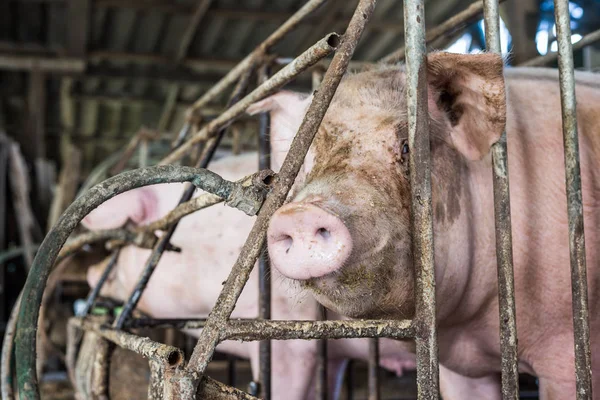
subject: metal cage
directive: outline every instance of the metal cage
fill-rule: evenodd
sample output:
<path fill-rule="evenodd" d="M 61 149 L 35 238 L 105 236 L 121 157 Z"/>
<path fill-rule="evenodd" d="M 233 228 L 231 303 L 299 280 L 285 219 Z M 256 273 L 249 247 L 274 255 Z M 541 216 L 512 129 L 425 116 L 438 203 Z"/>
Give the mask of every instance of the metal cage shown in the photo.
<path fill-rule="evenodd" d="M 270 216 L 283 204 L 341 79 L 350 63 L 353 53 L 375 7 L 376 0 L 360 0 L 344 35 L 330 33 L 271 77 L 269 67 L 275 60 L 268 50 L 326 0 L 310 0 L 305 5 L 190 108 L 188 120 L 170 154 L 157 166 L 122 173 L 92 188 L 72 204 L 45 238 L 36 256 L 22 294 L 20 305 L 13 313 L 13 323 L 18 310 L 18 327 L 6 335 L 3 367 L 10 366 L 12 339 L 14 335 L 19 396 L 24 399 L 40 399 L 36 369 L 36 329 L 43 289 L 52 266 L 57 259 L 92 241 L 114 239 L 152 249 L 141 278 L 114 324 L 109 326 L 87 315 L 70 319 L 68 337 L 75 337 L 80 330 L 96 333 L 100 344 L 94 383 L 98 397 L 107 390 L 105 383 L 111 342 L 148 357 L 152 373 L 148 396 L 152 399 L 179 399 L 210 398 L 241 399 L 270 398 L 270 339 L 321 339 L 318 396 L 325 399 L 325 339 L 370 337 L 370 399 L 378 399 L 378 338 L 416 339 L 418 399 L 438 400 L 438 351 L 437 347 L 429 136 L 427 111 L 426 60 L 426 44 L 484 14 L 487 51 L 500 53 L 498 0 L 478 1 L 462 13 L 426 33 L 424 0 L 404 0 L 405 47 L 381 60 L 391 63 L 406 58 L 406 83 L 408 107 L 413 250 L 416 273 L 416 316 L 413 320 L 279 321 L 270 320 L 270 288 L 268 259 L 260 259 L 260 315 L 258 320 L 231 320 L 230 315 L 265 242 L 265 233 Z M 136 187 L 165 182 L 190 182 L 171 223 L 186 214 L 181 208 L 188 206 L 195 210 L 221 201 L 258 217 L 210 315 L 204 321 L 152 321 L 153 325 L 204 329 L 187 364 L 181 350 L 128 333 L 123 328 L 142 325 L 131 314 L 163 252 L 169 248 L 169 241 L 178 223 L 171 224 L 160 240 L 146 233 L 117 230 L 88 234 L 64 244 L 72 231 L 85 215 L 107 199 Z M 261 115 L 260 172 L 241 182 L 229 182 L 206 170 L 228 124 L 243 113 L 249 105 L 273 93 L 302 72 L 315 65 L 331 52 L 335 52 L 280 171 L 276 176 L 269 170 L 268 115 Z M 567 186 L 575 345 L 577 399 L 592 399 L 592 394 L 585 251 L 573 63 L 568 0 L 555 0 Z M 511 225 L 506 137 L 505 133 L 492 149 L 502 360 L 502 399 L 518 399 L 517 335 L 514 294 Z M 206 377 L 204 373 L 218 343 L 228 339 L 260 341 L 260 391 L 248 394 Z M 209 123 L 201 125 L 198 110 L 236 83 L 227 110 Z M 194 168 L 169 165 L 199 146 L 202 152 Z M 215 194 L 190 207 L 188 202 L 197 187 Z M 249 94 L 244 96 L 250 78 L 257 70 L 260 76 L 260 85 Z M 6 370 L 3 376 L 3 397 L 10 400 L 14 396 Z M 593 32 L 574 46 L 581 47 L 599 39 L 600 34 Z M 101 282 L 88 297 L 85 315 L 93 304 L 100 288 Z M 552 60 L 553 54 L 528 62 L 538 66 Z M 110 260 L 113 266 L 120 252 L 116 247 Z M 75 354 L 71 351 L 67 358 L 72 362 Z"/>

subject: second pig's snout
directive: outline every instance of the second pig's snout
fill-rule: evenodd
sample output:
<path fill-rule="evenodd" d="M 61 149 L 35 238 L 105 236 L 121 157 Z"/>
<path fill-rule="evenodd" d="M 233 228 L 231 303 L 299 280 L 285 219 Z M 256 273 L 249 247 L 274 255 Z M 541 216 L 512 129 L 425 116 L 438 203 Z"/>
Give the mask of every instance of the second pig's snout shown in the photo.
<path fill-rule="evenodd" d="M 352 250 L 352 237 L 347 227 L 340 218 L 314 205 L 300 202 L 287 204 L 279 209 L 272 217 L 267 234 L 269 254 L 273 265 L 286 277 L 299 280 L 304 280 L 321 277 L 336 271 L 342 267 L 348 258 Z"/>

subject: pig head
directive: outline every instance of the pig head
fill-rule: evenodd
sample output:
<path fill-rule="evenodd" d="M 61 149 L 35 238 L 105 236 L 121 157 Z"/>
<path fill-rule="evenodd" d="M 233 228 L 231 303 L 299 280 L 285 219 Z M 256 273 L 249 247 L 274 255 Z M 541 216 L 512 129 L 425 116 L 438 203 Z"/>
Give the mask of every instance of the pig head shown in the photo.
<path fill-rule="evenodd" d="M 273 266 L 284 275 L 311 290 L 322 304 L 344 315 L 352 317 L 412 318 L 415 310 L 410 213 L 409 147 L 406 109 L 405 74 L 400 66 L 387 66 L 345 77 L 338 89 L 309 151 L 304 168 L 293 189 L 292 200 L 275 212 L 268 229 L 268 250 Z M 505 124 L 505 99 L 502 58 L 493 54 L 465 55 L 435 53 L 428 56 L 428 97 L 432 161 L 432 186 L 436 219 L 436 236 L 453 233 L 469 237 L 461 209 L 468 200 L 460 185 L 467 161 L 482 159 L 501 135 Z M 292 137 L 311 99 L 285 91 L 254 105 L 249 112 L 271 111 L 273 137 L 283 141 Z M 437 276 L 444 276 L 444 262 L 450 258 L 467 261 L 467 254 L 448 254 L 446 245 L 436 247 Z"/>

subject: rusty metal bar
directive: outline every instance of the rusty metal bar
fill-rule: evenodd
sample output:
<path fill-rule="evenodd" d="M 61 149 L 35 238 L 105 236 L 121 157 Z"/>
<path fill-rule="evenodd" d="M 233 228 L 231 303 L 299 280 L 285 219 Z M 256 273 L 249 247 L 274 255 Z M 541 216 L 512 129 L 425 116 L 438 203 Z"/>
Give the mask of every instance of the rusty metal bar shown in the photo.
<path fill-rule="evenodd" d="M 498 285 L 499 314 L 500 322 L 500 339 L 502 374 L 502 395 L 504 400 L 519 400 L 519 387 L 518 354 L 513 262 L 511 216 L 510 202 L 508 161 L 506 132 L 504 131 L 499 141 L 492 146 L 494 203 Z M 484 16 L 486 48 L 492 52 L 501 54 L 498 0 L 484 0 Z"/>
<path fill-rule="evenodd" d="M 70 234 L 86 215 L 105 201 L 121 193 L 138 187 L 155 184 L 174 182 L 191 182 L 200 189 L 225 197 L 231 196 L 236 190 L 236 184 L 225 180 L 208 170 L 177 166 L 160 166 L 129 171 L 108 179 L 92 188 L 73 202 L 61 216 L 55 226 L 51 229 L 42 243 L 35 258 L 23 290 L 23 295 L 20 307 L 15 342 L 18 385 L 21 399 L 39 399 L 37 375 L 35 369 L 37 324 L 43 293 L 50 270 L 56 259 L 60 249 Z M 238 189 L 245 190 L 238 185 Z"/>
<path fill-rule="evenodd" d="M 471 4 L 469 7 L 426 32 L 426 43 L 429 44 L 442 37 L 450 35 L 466 27 L 471 23 L 477 20 L 483 12 L 484 8 L 484 1 L 480 0 Z M 395 63 L 404 60 L 406 53 L 406 47 L 404 46 L 380 59 L 378 62 L 385 63 Z M 507 0 L 499 0 L 499 4 L 505 1 Z"/>
<path fill-rule="evenodd" d="M 163 382 L 165 378 L 164 373 L 164 368 L 163 364 L 154 360 L 149 360 L 150 374 L 149 384 L 148 389 L 148 400 L 162 400 L 164 393 L 164 382 Z"/>
<path fill-rule="evenodd" d="M 536 57 L 519 65 L 521 66 L 543 66 L 555 61 L 559 58 L 559 52 L 548 52 L 547 54 L 542 56 Z M 579 50 L 597 42 L 600 41 L 600 29 L 590 33 L 586 35 L 580 40 L 576 43 L 572 44 L 572 50 L 574 51 Z"/>
<path fill-rule="evenodd" d="M 583 210 L 577 118 L 573 53 L 571 38 L 569 0 L 554 0 L 556 25 L 558 45 L 558 61 L 565 157 L 566 183 L 570 257 L 571 270 L 573 319 L 575 350 L 576 399 L 580 400 L 592 399 L 591 358 L 589 328 L 589 315 Z"/>
<path fill-rule="evenodd" d="M 259 320 L 251 321 L 230 320 L 220 331 L 220 340 L 238 340 L 249 341 L 269 339 L 287 340 L 292 339 L 299 339 L 308 340 L 326 337 L 330 339 L 367 337 L 384 337 L 396 339 L 407 339 L 415 336 L 415 328 L 410 320 L 402 320 L 398 321 L 392 320 L 385 321 L 379 320 L 303 321 L 283 321 L 275 320 L 263 321 Z"/>
<path fill-rule="evenodd" d="M 185 155 L 191 148 L 195 144 L 212 136 L 217 130 L 230 123 L 235 119 L 242 115 L 250 105 L 274 93 L 286 84 L 294 79 L 301 73 L 328 55 L 337 48 L 341 37 L 335 33 L 330 33 L 298 57 L 293 62 L 282 69 L 261 85 L 233 106 L 228 109 L 200 130 L 184 143 L 162 160 L 160 164 L 167 164 L 175 162 Z"/>
<path fill-rule="evenodd" d="M 114 323 L 115 328 L 121 329 L 135 308 L 153 273 L 178 226 L 179 220 L 172 223 L 162 237 L 158 240 L 151 253 L 133 291 L 124 306 L 120 315 Z M 207 168 L 220 142 L 225 133 L 225 128 L 221 128 L 217 135 L 206 149 L 198 163 L 201 168 Z M 249 83 L 249 78 L 253 71 L 253 68 L 247 71 L 240 79 L 233 92 L 229 102 L 230 106 L 236 104 L 243 95 Z M 184 192 L 179 201 L 179 207 L 191 200 L 195 190 L 194 186 L 190 185 Z M 248 181 L 245 178 L 243 182 Z"/>
<path fill-rule="evenodd" d="M 110 367 L 110 361 L 114 347 L 114 344 L 105 339 L 99 338 L 93 363 L 91 385 L 91 393 L 93 399 L 108 399 Z"/>
<path fill-rule="evenodd" d="M 79 329 L 93 332 L 107 340 L 123 348 L 134 352 L 150 359 L 172 367 L 179 366 L 185 361 L 183 352 L 178 348 L 153 341 L 146 337 L 141 337 L 119 330 L 114 329 L 109 326 L 99 322 L 86 318 L 73 317 L 69 320 L 69 324 Z"/>
<path fill-rule="evenodd" d="M 327 400 L 328 396 L 328 376 L 327 353 L 328 355 L 327 347 L 328 343 L 326 337 L 324 337 L 317 340 L 317 356 L 316 381 L 315 390 L 316 388 L 315 398 L 318 400 Z M 317 306 L 320 320 L 327 320 L 326 308 L 319 304 Z"/>
<path fill-rule="evenodd" d="M 262 251 L 258 264 L 259 272 L 259 319 L 271 319 L 271 272 L 269 259 L 266 251 Z M 271 400 L 272 354 L 272 347 L 270 339 L 259 343 L 259 370 L 260 396 L 265 400 Z M 258 154 L 259 160 L 258 164 L 259 170 L 271 168 L 270 127 L 270 112 L 264 112 L 259 117 Z M 259 69 L 258 80 L 260 85 L 268 80 L 271 70 L 270 65 L 266 64 Z"/>
<path fill-rule="evenodd" d="M 100 292 L 100 291 L 117 262 L 120 252 L 120 248 L 116 248 L 111 254 L 110 259 L 99 280 L 95 287 L 91 291 L 86 300 L 85 306 L 81 312 L 81 316 L 87 316 L 91 308 L 94 304 Z"/>
<path fill-rule="evenodd" d="M 381 398 L 380 380 L 379 365 L 379 338 L 370 338 L 369 341 L 369 348 L 368 371 L 368 385 L 369 391 L 368 400 L 380 400 Z"/>
<path fill-rule="evenodd" d="M 436 325 L 435 276 L 433 247 L 433 222 L 431 182 L 430 152 L 426 57 L 424 0 L 404 0 L 404 12 L 406 59 L 406 89 L 408 112 L 408 140 L 411 151 L 410 162 L 412 242 L 414 266 L 416 274 L 416 308 L 417 380 L 419 400 L 438 400 L 439 390 L 437 332 Z"/>
<path fill-rule="evenodd" d="M 220 339 L 220 332 L 229 317 L 265 242 L 265 232 L 271 216 L 284 202 L 298 173 L 314 137 L 345 71 L 365 27 L 372 14 L 376 0 L 360 0 L 342 41 L 327 72 L 319 90 L 316 94 L 291 145 L 274 188 L 266 200 L 248 238 L 236 262 L 210 315 L 202 335 L 197 344 L 188 366 L 189 376 L 180 376 L 180 383 L 189 389 L 198 385 L 200 376 L 204 371 L 214 353 L 215 348 Z"/>
<path fill-rule="evenodd" d="M 2 345 L 1 361 L 0 365 L 1 377 L 0 385 L 1 391 L 1 398 L 5 400 L 14 400 L 13 379 L 13 367 L 12 369 L 13 360 L 14 340 L 16 331 L 17 319 L 22 296 L 22 291 L 17 298 L 7 322 Z"/>

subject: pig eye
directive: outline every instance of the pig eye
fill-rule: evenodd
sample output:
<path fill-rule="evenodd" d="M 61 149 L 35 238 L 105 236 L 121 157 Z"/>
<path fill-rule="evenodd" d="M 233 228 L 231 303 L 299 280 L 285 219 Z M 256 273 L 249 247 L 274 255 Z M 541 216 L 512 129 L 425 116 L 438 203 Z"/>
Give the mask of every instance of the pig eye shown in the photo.
<path fill-rule="evenodd" d="M 402 143 L 402 147 L 401 154 L 404 155 L 408 154 L 409 152 L 409 148 L 407 140 L 404 140 Z"/>

